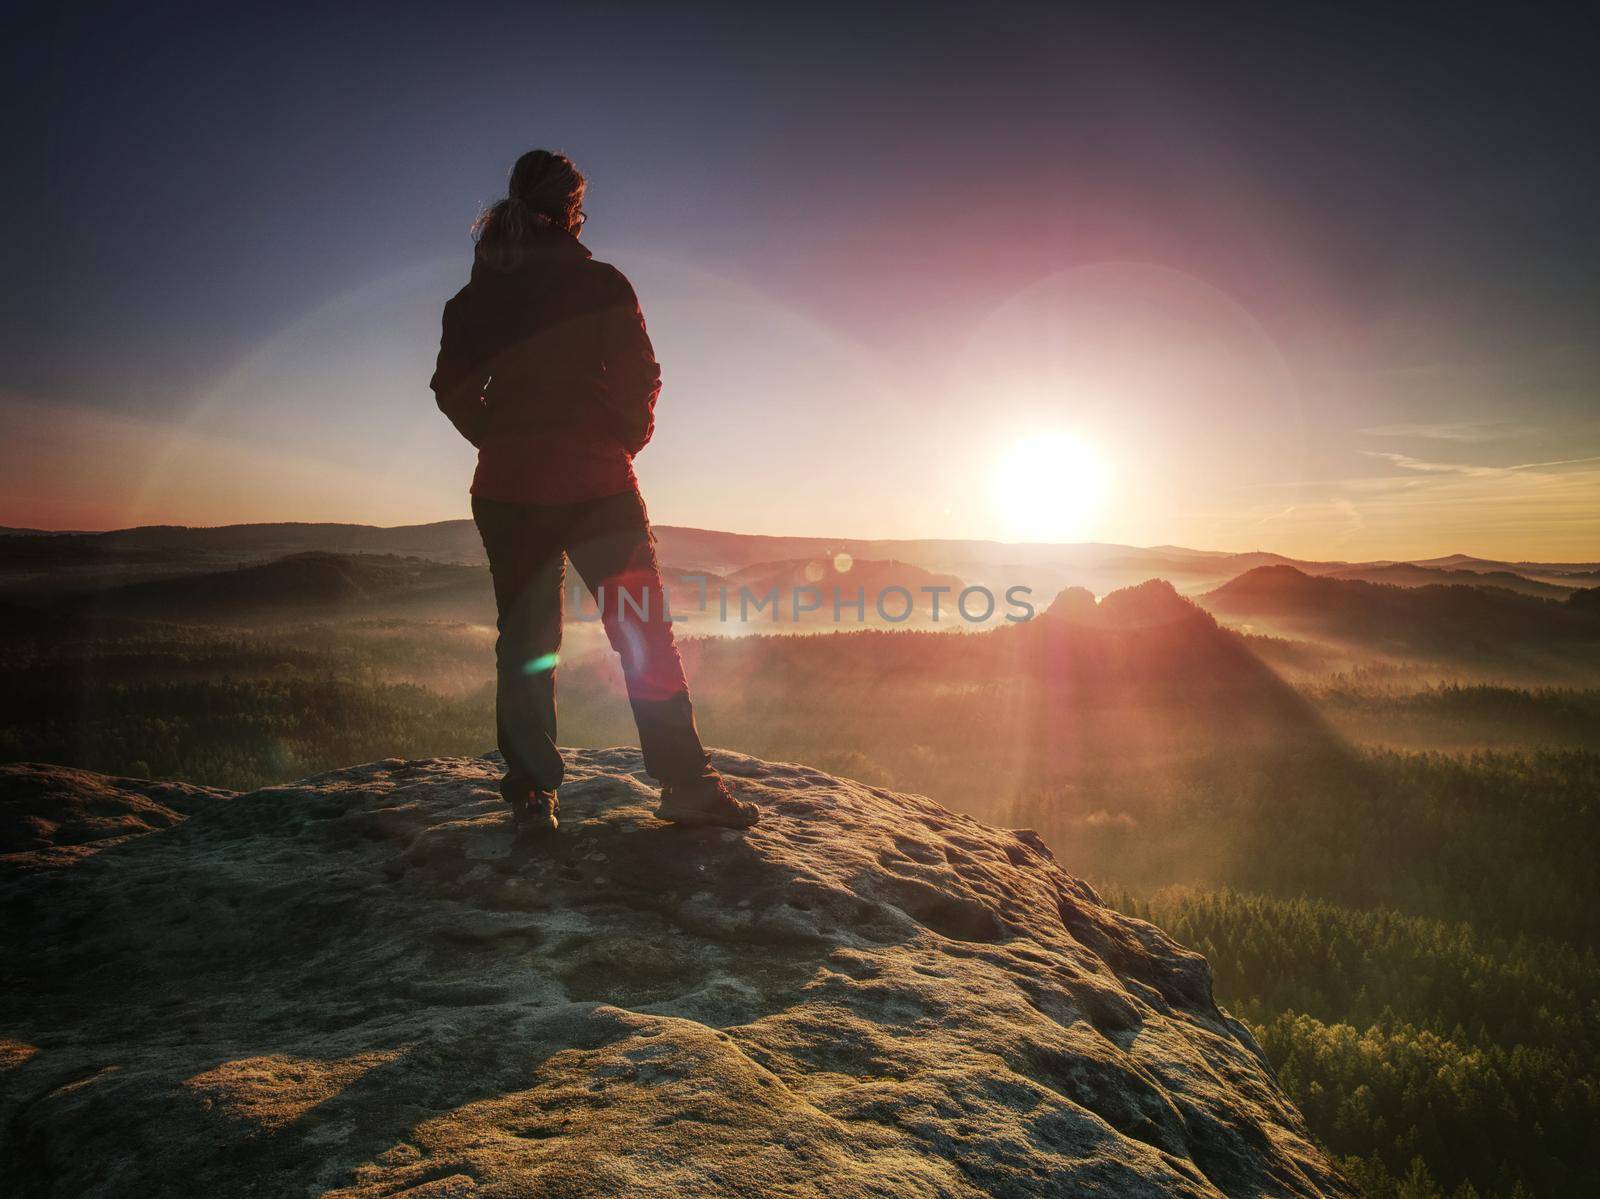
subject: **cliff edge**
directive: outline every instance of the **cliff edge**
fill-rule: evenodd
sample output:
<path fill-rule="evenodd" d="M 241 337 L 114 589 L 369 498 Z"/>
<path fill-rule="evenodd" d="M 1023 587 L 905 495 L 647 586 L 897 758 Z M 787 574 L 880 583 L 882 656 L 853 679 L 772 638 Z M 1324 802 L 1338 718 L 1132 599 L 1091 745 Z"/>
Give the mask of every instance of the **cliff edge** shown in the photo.
<path fill-rule="evenodd" d="M 763 805 L 763 823 L 746 835 L 660 825 L 636 750 L 571 752 L 560 839 L 551 847 L 513 848 L 489 759 L 386 760 L 236 797 L 43 767 L 0 767 L 0 798 L 12 806 L 0 867 L 4 999 L 0 1001 L 0 1152 L 15 1196 L 211 1195 L 466 1196 L 1343 1196 L 1351 1193 L 1318 1152 L 1244 1029 L 1213 1004 L 1207 963 L 1148 925 L 1108 909 L 1030 833 L 992 828 L 931 803 L 790 765 L 717 754 L 738 793 Z M 105 838 L 76 834 L 69 853 L 49 835 L 92 798 Z"/>

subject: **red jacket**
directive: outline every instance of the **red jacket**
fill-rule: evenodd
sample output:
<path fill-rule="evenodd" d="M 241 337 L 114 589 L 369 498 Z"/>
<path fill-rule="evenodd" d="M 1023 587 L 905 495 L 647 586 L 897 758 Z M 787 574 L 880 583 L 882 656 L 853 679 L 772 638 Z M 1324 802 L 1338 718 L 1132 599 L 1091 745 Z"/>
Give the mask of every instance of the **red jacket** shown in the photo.
<path fill-rule="evenodd" d="M 477 256 L 469 283 L 446 304 L 437 367 L 431 383 L 441 410 L 480 453 L 471 494 L 491 499 L 544 504 L 565 503 L 615 494 L 634 486 L 631 459 L 650 439 L 661 374 L 632 285 L 615 267 L 595 261 L 575 237 L 547 225 L 523 246 L 519 263 L 505 268 L 483 252 Z"/>

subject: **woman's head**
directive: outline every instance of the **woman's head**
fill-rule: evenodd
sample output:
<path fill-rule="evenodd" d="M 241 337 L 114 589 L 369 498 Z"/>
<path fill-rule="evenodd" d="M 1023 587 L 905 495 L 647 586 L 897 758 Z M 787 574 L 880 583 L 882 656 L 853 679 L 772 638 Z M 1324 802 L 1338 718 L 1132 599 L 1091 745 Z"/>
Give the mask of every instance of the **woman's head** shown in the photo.
<path fill-rule="evenodd" d="M 520 257 L 519 244 L 542 228 L 554 227 L 576 236 L 585 220 L 582 206 L 587 184 L 584 176 L 565 155 L 543 150 L 532 150 L 519 157 L 508 174 L 508 195 L 487 209 L 472 226 L 478 246 L 509 266 Z"/>

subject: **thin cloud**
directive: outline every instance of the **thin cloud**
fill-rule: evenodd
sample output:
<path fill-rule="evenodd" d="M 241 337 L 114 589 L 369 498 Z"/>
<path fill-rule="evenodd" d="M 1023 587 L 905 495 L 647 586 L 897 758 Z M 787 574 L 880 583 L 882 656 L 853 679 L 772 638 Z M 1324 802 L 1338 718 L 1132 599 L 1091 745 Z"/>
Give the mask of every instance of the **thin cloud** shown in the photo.
<path fill-rule="evenodd" d="M 1444 474 L 1457 474 L 1478 477 L 1493 477 L 1516 472 L 1534 471 L 1551 468 L 1600 462 L 1600 455 L 1499 466 L 1473 465 L 1430 461 L 1390 451 L 1361 451 L 1364 455 L 1388 461 L 1399 468 L 1423 473 Z"/>
<path fill-rule="evenodd" d="M 1502 468 L 1507 471 L 1518 471 L 1531 470 L 1552 467 L 1600 462 L 1600 455 L 1592 455 L 1592 456 L 1515 465 Z"/>
<path fill-rule="evenodd" d="M 1463 443 L 1480 443 L 1527 436 L 1539 431 L 1538 427 L 1497 420 L 1429 423 L 1399 423 L 1369 427 L 1358 430 L 1359 434 L 1367 436 L 1408 438 Z"/>
<path fill-rule="evenodd" d="M 1491 475 L 1497 473 L 1500 468 L 1471 466 L 1463 464 L 1434 462 L 1399 453 L 1388 451 L 1369 451 L 1360 451 L 1366 456 L 1383 460 L 1402 469 L 1421 473 L 1438 474 Z M 1364 481 L 1353 479 L 1346 482 L 1354 483 Z"/>

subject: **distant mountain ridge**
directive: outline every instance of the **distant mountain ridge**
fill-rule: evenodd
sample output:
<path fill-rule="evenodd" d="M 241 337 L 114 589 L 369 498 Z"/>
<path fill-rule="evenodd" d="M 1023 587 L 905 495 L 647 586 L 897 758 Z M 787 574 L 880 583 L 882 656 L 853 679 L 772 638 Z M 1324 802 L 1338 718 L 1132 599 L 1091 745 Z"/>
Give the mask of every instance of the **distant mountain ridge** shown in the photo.
<path fill-rule="evenodd" d="M 1282 565 L 1255 569 L 1200 597 L 1200 603 L 1215 615 L 1290 636 L 1360 644 L 1364 647 L 1447 658 L 1475 655 L 1504 655 L 1532 651 L 1558 655 L 1600 649 L 1600 613 L 1593 612 L 1591 593 L 1581 590 L 1564 600 L 1528 595 L 1504 588 L 1452 584 L 1406 587 L 1355 579 L 1313 575 Z"/>
<path fill-rule="evenodd" d="M 125 584 L 89 592 L 66 604 L 69 610 L 98 617 L 188 618 L 222 620 L 234 617 L 291 616 L 390 604 L 413 607 L 431 601 L 447 604 L 477 600 L 481 608 L 490 598 L 489 581 L 482 569 L 395 555 L 348 555 L 309 550 L 262 563 Z"/>
<path fill-rule="evenodd" d="M 864 556 L 918 561 L 918 554 L 1027 561 L 1044 557 L 1083 561 L 1121 553 L 1144 560 L 1165 559 L 1192 563 L 1222 561 L 1240 567 L 1278 563 L 1327 568 L 1388 565 L 1400 560 L 1419 566 L 1517 571 L 1536 568 L 1567 572 L 1600 571 L 1600 561 L 1553 563 L 1497 561 L 1459 554 L 1436 558 L 1358 562 L 1304 560 L 1271 551 L 1224 551 L 1165 545 L 1142 547 L 1112 543 L 1005 542 L 983 539 L 909 539 L 753 534 L 658 524 L 657 533 L 670 547 L 676 560 L 744 558 L 740 565 L 833 552 L 871 551 Z M 151 525 L 104 531 L 54 531 L 1 527 L 4 537 L 48 542 L 186 549 L 217 549 L 292 552 L 316 549 L 350 552 L 450 551 L 482 556 L 477 532 L 470 518 L 411 525 L 382 526 L 337 522 L 267 522 L 213 526 Z"/>
<path fill-rule="evenodd" d="M 873 539 L 749 534 L 664 525 L 656 527 L 658 556 L 664 565 L 682 572 L 731 576 L 788 562 L 801 573 L 831 572 L 841 555 L 858 562 L 896 562 L 947 582 L 985 585 L 997 593 L 1014 584 L 1030 585 L 1039 600 L 1075 585 L 1101 595 L 1159 577 L 1191 595 L 1209 591 L 1258 567 L 1289 566 L 1306 574 L 1420 586 L 1443 582 L 1509 589 L 1556 598 L 1600 580 L 1600 567 L 1593 563 L 1505 563 L 1460 554 L 1411 562 L 1306 561 L 1267 551 L 1230 552 L 1165 545 L 1147 548 L 1109 543 L 1013 543 L 966 539 Z M 481 566 L 485 559 L 475 526 L 468 519 L 382 528 L 350 523 L 285 522 L 204 527 L 157 525 L 94 533 L 9 530 L 0 539 L 0 592 L 14 598 L 153 581 L 259 565 L 307 553 L 410 556 L 439 564 Z"/>
<path fill-rule="evenodd" d="M 1400 562 L 1383 565 L 1369 565 L 1345 567 L 1324 573 L 1323 577 L 1354 580 L 1406 587 L 1459 584 L 1482 587 L 1501 587 L 1524 594 L 1555 599 L 1565 599 L 1581 582 L 1566 585 L 1546 582 L 1507 570 L 1474 570 L 1424 566 L 1412 563 Z"/>

